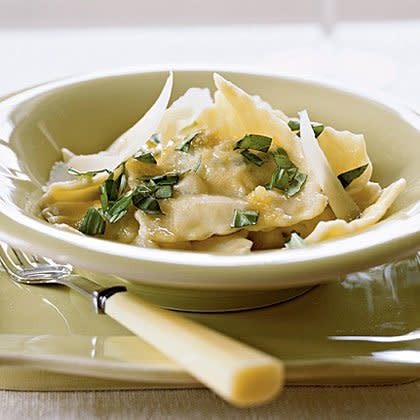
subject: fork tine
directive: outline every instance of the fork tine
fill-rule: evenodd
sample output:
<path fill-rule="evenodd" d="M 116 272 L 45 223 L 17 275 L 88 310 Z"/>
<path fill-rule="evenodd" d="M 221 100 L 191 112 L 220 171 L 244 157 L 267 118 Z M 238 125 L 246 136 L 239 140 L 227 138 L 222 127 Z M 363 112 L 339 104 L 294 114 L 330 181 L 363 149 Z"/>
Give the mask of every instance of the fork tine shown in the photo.
<path fill-rule="evenodd" d="M 52 266 L 56 266 L 57 265 L 54 261 L 49 258 L 36 255 L 33 255 L 32 257 L 35 261 L 36 263 L 41 264 L 47 264 Z"/>
<path fill-rule="evenodd" d="M 2 264 L 6 271 L 10 274 L 14 274 L 18 272 L 20 267 L 12 257 L 10 252 L 10 247 L 4 243 L 0 243 L 0 260 Z"/>
<path fill-rule="evenodd" d="M 20 250 L 13 248 L 11 248 L 16 257 L 23 267 L 27 268 L 36 267 L 36 262 L 33 257 L 32 257 Z"/>

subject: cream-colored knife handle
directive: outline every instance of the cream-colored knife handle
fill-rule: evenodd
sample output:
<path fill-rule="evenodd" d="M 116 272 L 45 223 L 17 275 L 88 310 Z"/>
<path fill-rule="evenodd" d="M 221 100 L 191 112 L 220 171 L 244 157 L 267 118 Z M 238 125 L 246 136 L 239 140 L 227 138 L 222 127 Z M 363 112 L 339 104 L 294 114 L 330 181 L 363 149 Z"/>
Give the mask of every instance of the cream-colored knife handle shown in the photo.
<path fill-rule="evenodd" d="M 224 335 L 176 314 L 153 305 L 128 292 L 120 292 L 109 297 L 105 304 L 105 313 L 153 346 L 180 365 L 194 377 L 225 399 L 238 406 L 249 406 L 259 404 L 270 400 L 280 391 L 284 383 L 284 367 L 281 361 Z"/>

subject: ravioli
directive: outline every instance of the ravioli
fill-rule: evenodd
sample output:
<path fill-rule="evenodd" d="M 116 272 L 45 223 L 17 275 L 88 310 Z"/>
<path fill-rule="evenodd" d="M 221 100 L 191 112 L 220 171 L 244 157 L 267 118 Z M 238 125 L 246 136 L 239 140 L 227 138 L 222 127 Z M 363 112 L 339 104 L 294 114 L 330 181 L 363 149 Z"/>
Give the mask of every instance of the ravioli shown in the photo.
<path fill-rule="evenodd" d="M 307 243 L 314 243 L 359 232 L 366 229 L 380 221 L 400 193 L 405 189 L 406 183 L 405 179 L 400 179 L 383 190 L 376 202 L 365 209 L 359 218 L 347 223 L 343 220 L 321 221 L 312 232 L 309 236 L 305 239 Z"/>
<path fill-rule="evenodd" d="M 191 88 L 168 107 L 172 86 L 172 74 L 168 79 L 157 101 L 139 121 L 105 150 L 91 155 L 77 155 L 63 148 L 63 162 L 55 164 L 51 172 L 51 179 L 40 202 L 40 216 L 58 227 L 113 241 L 129 243 L 135 246 L 234 255 L 241 255 L 260 249 L 283 249 L 294 231 L 302 237 L 307 245 L 361 231 L 379 222 L 405 186 L 405 180 L 400 180 L 383 190 L 379 184 L 371 181 L 373 166 L 368 155 L 364 136 L 317 124 L 313 131 L 318 140 L 313 140 L 324 156 L 329 173 L 341 190 L 340 194 L 362 213 L 352 221 L 339 220 L 329 206 L 329 199 L 305 154 L 299 130 L 299 124 L 281 111 L 274 109 L 260 97 L 251 95 L 215 73 L 216 90 L 213 100 L 208 89 Z M 306 132 L 310 131 L 308 119 Z"/>

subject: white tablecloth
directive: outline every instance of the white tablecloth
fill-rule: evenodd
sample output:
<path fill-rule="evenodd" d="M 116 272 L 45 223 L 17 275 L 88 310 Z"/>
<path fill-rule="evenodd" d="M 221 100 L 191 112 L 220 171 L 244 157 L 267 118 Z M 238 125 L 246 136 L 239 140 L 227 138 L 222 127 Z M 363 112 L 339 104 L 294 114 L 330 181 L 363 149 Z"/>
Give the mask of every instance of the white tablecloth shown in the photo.
<path fill-rule="evenodd" d="M 251 68 L 300 76 L 322 78 L 363 89 L 380 90 L 420 109 L 420 22 L 378 24 L 348 24 L 337 27 L 331 39 L 326 40 L 317 25 L 288 25 L 199 27 L 169 28 L 159 27 L 120 29 L 25 31 L 0 30 L 0 95 L 40 82 L 73 74 L 125 66 L 152 67 L 230 66 Z M 234 409 L 206 390 L 166 390 L 87 392 L 32 393 L 0 391 L 0 419 L 36 418 L 49 419 L 115 418 L 128 419 L 275 419 L 282 418 L 313 419 L 360 418 L 379 419 L 420 417 L 420 383 L 398 386 L 346 388 L 342 387 L 290 387 L 273 403 L 260 408 L 245 410 Z"/>
<path fill-rule="evenodd" d="M 63 392 L 25 393 L 0 391 L 0 419 L 5 420 L 28 419 L 80 420 L 85 419 L 161 420 L 165 419 L 178 420 L 214 420 L 218 419 L 229 420 L 278 420 L 282 419 L 293 420 L 329 420 L 366 419 L 373 420 L 418 419 L 420 415 L 420 383 L 395 386 L 367 387 L 350 388 L 346 387 L 288 387 L 278 399 L 265 406 L 249 409 L 236 409 L 221 400 L 209 391 L 203 390 L 161 390 L 82 392 Z"/>

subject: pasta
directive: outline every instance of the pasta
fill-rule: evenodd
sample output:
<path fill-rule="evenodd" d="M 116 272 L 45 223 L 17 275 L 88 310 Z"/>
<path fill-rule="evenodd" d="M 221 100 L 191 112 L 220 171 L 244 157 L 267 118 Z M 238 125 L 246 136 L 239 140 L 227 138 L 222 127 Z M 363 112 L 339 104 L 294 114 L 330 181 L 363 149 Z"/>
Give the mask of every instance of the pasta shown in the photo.
<path fill-rule="evenodd" d="M 306 112 L 300 113 L 300 119 L 292 119 L 259 98 L 248 94 L 219 75 L 214 75 L 216 90 L 213 101 L 208 89 L 191 88 L 168 108 L 172 85 L 172 73 L 156 102 L 140 121 L 115 141 L 107 150 L 90 155 L 77 155 L 63 148 L 63 162 L 55 164 L 51 172 L 51 179 L 40 202 L 40 216 L 58 227 L 101 238 L 144 247 L 239 255 L 262 249 L 282 249 L 294 247 L 290 239 L 293 233 L 304 239 L 298 243 L 307 245 L 355 233 L 368 228 L 382 219 L 406 184 L 402 178 L 385 189 L 371 181 L 373 166 L 368 156 L 364 136 L 309 122 Z M 308 155 L 315 146 L 316 153 Z M 344 212 L 349 205 L 352 212 Z M 344 218 L 340 214 L 352 214 Z"/>

